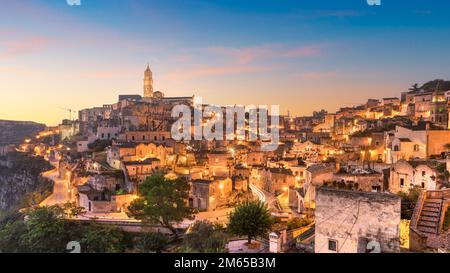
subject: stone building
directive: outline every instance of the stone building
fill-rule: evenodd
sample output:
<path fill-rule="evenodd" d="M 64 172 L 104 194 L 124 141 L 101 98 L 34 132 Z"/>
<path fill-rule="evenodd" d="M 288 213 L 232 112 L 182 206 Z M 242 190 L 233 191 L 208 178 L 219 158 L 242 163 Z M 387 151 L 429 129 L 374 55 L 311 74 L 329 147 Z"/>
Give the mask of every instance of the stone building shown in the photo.
<path fill-rule="evenodd" d="M 121 169 L 121 161 L 144 161 L 149 158 L 156 158 L 160 160 L 160 166 L 163 167 L 170 163 L 169 156 L 173 154 L 173 148 L 160 145 L 152 143 L 129 143 L 118 143 L 106 149 L 107 155 L 107 161 L 110 166 L 116 169 Z"/>
<path fill-rule="evenodd" d="M 200 211 L 214 211 L 219 207 L 223 206 L 227 204 L 229 195 L 232 191 L 232 180 L 228 178 L 223 179 L 209 180 L 199 179 L 191 181 L 191 188 L 189 200 L 189 206 L 194 209 L 198 209 Z"/>
<path fill-rule="evenodd" d="M 170 139 L 172 134 L 168 131 L 128 131 L 124 133 L 119 135 L 119 139 L 120 141 L 131 142 L 144 142 L 144 143 L 148 142 L 163 143 Z"/>
<path fill-rule="evenodd" d="M 212 151 L 207 154 L 208 162 L 209 174 L 213 176 L 229 176 L 231 171 L 231 167 L 233 166 L 233 159 L 232 154 L 227 151 Z"/>
<path fill-rule="evenodd" d="M 383 175 L 384 174 L 369 170 L 364 170 L 360 172 L 354 171 L 347 172 L 341 170 L 333 175 L 331 182 L 331 184 L 335 183 L 345 185 L 346 188 L 352 188 L 356 190 L 359 190 L 367 192 L 379 192 L 384 191 Z"/>
<path fill-rule="evenodd" d="M 409 161 L 401 160 L 391 165 L 390 172 L 389 187 L 389 191 L 393 193 L 398 193 L 400 192 L 409 193 L 410 190 L 416 187 L 428 190 L 436 190 L 438 186 L 438 182 L 439 172 L 437 169 L 439 162 L 435 161 Z"/>
<path fill-rule="evenodd" d="M 124 161 L 123 164 L 126 169 L 127 173 L 127 177 L 128 176 L 130 180 L 140 183 L 142 182 L 148 177 L 152 175 L 156 172 L 160 171 L 161 167 L 160 160 L 156 158 L 149 158 L 142 161 Z"/>
<path fill-rule="evenodd" d="M 365 253 L 372 252 L 395 253 L 400 251 L 400 231 L 401 209 L 401 198 L 392 194 L 340 190 L 321 187 L 317 190 L 315 216 L 316 223 L 315 236 L 315 253 Z"/>
<path fill-rule="evenodd" d="M 427 159 L 431 156 L 435 156 L 447 151 L 444 145 L 448 143 L 450 138 L 450 130 L 443 130 L 442 128 L 433 126 L 432 124 L 422 122 L 415 126 L 407 127 L 397 126 L 394 134 L 395 134 L 389 154 L 389 163 L 394 163 L 402 159 L 406 160 L 421 159 Z"/>

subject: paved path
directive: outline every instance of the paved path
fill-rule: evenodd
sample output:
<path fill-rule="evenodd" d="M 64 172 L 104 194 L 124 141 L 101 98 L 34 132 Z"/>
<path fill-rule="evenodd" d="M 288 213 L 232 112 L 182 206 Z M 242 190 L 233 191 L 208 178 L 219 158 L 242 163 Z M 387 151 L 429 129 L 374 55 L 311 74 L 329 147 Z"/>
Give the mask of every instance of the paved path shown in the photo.
<path fill-rule="evenodd" d="M 267 192 L 250 183 L 249 187 L 252 191 L 253 194 L 262 202 L 266 203 L 271 211 L 274 212 L 279 212 L 280 210 L 278 202 L 278 200 L 274 195 Z"/>
<path fill-rule="evenodd" d="M 41 174 L 46 178 L 54 181 L 54 185 L 53 194 L 52 194 L 45 200 L 39 205 L 44 206 L 50 206 L 60 204 L 64 204 L 72 201 L 71 199 L 71 195 L 69 191 L 69 181 L 65 179 L 59 179 L 58 177 L 58 173 L 57 169 L 55 169 Z"/>

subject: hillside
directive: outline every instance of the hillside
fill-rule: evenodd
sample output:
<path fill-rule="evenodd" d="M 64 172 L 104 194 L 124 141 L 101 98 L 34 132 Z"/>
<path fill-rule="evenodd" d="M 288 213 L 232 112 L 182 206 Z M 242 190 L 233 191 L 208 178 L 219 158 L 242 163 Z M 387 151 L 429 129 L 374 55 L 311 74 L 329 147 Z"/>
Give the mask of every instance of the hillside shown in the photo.
<path fill-rule="evenodd" d="M 18 144 L 22 143 L 25 138 L 34 136 L 40 131 L 44 130 L 46 127 L 46 125 L 33 122 L 19 121 L 0 120 L 0 145 L 13 144 Z"/>
<path fill-rule="evenodd" d="M 21 208 L 36 205 L 44 199 L 52 192 L 53 182 L 42 177 L 40 173 L 52 169 L 51 165 L 41 157 L 34 157 L 30 155 L 18 153 L 11 153 L 6 156 L 0 157 L 0 214 L 13 207 L 17 207 Z"/>

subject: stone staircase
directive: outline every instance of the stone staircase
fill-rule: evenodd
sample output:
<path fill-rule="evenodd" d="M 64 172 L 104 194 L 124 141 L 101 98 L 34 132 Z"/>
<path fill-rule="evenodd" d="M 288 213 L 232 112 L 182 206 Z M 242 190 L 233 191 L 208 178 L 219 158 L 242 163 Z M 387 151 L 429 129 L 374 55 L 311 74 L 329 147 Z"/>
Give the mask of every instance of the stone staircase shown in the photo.
<path fill-rule="evenodd" d="M 419 220 L 417 225 L 417 229 L 421 232 L 427 234 L 439 234 L 439 224 L 440 220 L 443 201 L 442 199 L 430 199 L 426 198 L 424 202 L 423 207 L 420 214 Z"/>

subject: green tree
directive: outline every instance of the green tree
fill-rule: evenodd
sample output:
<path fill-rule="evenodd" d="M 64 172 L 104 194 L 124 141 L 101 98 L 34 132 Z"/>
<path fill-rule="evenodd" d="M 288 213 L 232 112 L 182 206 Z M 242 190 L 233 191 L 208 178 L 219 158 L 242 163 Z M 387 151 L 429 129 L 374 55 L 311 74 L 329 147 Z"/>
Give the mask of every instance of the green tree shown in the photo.
<path fill-rule="evenodd" d="M 125 250 L 124 241 L 124 236 L 122 231 L 116 227 L 98 224 L 98 223 L 93 222 L 86 226 L 82 228 L 80 244 L 83 253 L 120 253 Z"/>
<path fill-rule="evenodd" d="M 446 91 L 450 90 L 450 81 L 448 81 L 441 79 L 435 79 L 437 80 L 430 81 L 424 84 L 421 88 L 422 90 L 430 92 L 437 91 L 435 90 L 442 91 Z"/>
<path fill-rule="evenodd" d="M 227 237 L 226 234 L 218 229 L 220 227 L 214 225 L 208 221 L 196 221 L 192 227 L 189 233 L 185 235 L 183 252 L 213 253 L 222 253 L 226 252 L 225 246 L 227 241 Z"/>
<path fill-rule="evenodd" d="M 129 216 L 136 218 L 145 222 L 160 224 L 162 226 L 170 230 L 177 240 L 178 235 L 174 224 L 182 221 L 187 218 L 191 218 L 193 211 L 189 207 L 186 201 L 188 199 L 190 186 L 186 180 L 178 178 L 173 180 L 165 178 L 165 176 L 161 174 L 156 174 L 148 178 L 140 185 L 139 189 L 140 197 L 131 203 L 129 207 Z"/>
<path fill-rule="evenodd" d="M 65 221 L 65 213 L 63 208 L 58 206 L 54 206 L 50 207 L 41 207 L 33 209 L 26 214 L 25 223 L 28 231 L 21 237 L 21 244 L 23 245 L 27 252 L 38 253 L 58 253 L 65 252 L 66 245 L 73 237 L 71 233 L 72 228 L 69 223 Z"/>
<path fill-rule="evenodd" d="M 138 249 L 142 252 L 148 253 L 149 252 L 154 252 L 161 253 L 164 249 L 166 246 L 168 242 L 168 240 L 166 236 L 158 232 L 151 232 L 147 233 L 143 233 L 142 235 L 138 237 L 138 241 L 136 245 Z"/>
<path fill-rule="evenodd" d="M 81 252 L 92 253 L 107 253 L 124 252 L 126 245 L 124 238 L 124 232 L 115 227 L 98 224 L 94 222 L 88 223 L 79 223 L 68 220 L 69 218 L 77 216 L 83 211 L 74 204 L 69 203 L 62 206 L 40 207 L 28 210 L 25 214 L 19 213 L 8 215 L 0 222 L 0 252 L 17 253 L 29 252 L 32 253 L 65 253 L 67 245 L 70 241 L 76 241 L 81 243 Z"/>
<path fill-rule="evenodd" d="M 416 92 L 420 91 L 419 85 L 420 84 L 416 83 L 412 85 L 409 89 L 410 92 Z"/>
<path fill-rule="evenodd" d="M 0 221 L 0 252 L 5 253 L 21 253 L 26 252 L 20 242 L 21 237 L 26 233 L 26 226 L 23 220 L 23 215 L 19 213 L 12 213 L 7 215 Z"/>
<path fill-rule="evenodd" d="M 253 202 L 246 202 L 239 205 L 230 215 L 228 230 L 233 234 L 240 236 L 247 236 L 248 240 L 248 244 L 251 244 L 251 240 L 257 238 L 257 236 L 264 236 L 269 232 L 273 222 L 271 215 L 269 210 L 265 204 L 259 201 L 255 201 Z"/>

